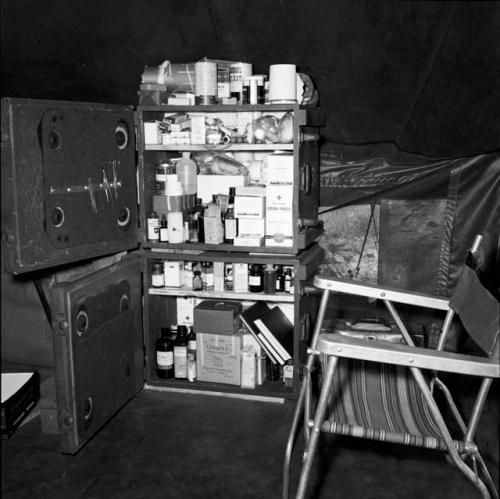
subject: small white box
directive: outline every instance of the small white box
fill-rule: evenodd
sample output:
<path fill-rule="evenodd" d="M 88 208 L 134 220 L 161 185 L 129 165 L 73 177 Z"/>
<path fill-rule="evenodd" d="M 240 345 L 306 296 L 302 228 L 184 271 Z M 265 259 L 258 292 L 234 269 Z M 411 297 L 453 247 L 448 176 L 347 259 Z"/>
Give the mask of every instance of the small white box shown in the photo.
<path fill-rule="evenodd" d="M 236 218 L 261 218 L 265 216 L 265 198 L 258 196 L 243 196 L 235 195 L 234 213 Z"/>
<path fill-rule="evenodd" d="M 182 287 L 184 280 L 184 262 L 176 261 L 165 261 L 164 264 L 165 286 L 168 287 Z"/>
<path fill-rule="evenodd" d="M 242 330 L 242 348 L 247 346 L 251 346 L 255 352 L 257 359 L 256 381 L 258 385 L 262 385 L 265 378 L 266 368 L 266 355 L 261 346 L 258 342 L 253 335 L 245 330 Z"/>
<path fill-rule="evenodd" d="M 248 184 L 248 176 L 240 175 L 197 175 L 197 197 L 202 199 L 203 204 L 209 203 L 212 199 L 212 194 L 229 194 L 229 187 L 236 187 L 246 185 Z"/>
<path fill-rule="evenodd" d="M 293 162 L 294 160 L 293 155 L 287 154 L 274 154 L 266 157 L 265 161 L 267 168 L 266 182 L 270 185 L 281 185 L 285 184 L 292 185 L 294 178 Z"/>
<path fill-rule="evenodd" d="M 153 122 L 144 122 L 144 141 L 146 145 L 154 145 L 161 144 L 162 136 L 159 128 L 159 124 L 158 120 Z"/>
<path fill-rule="evenodd" d="M 281 185 L 270 185 L 266 187 L 267 196 L 266 209 L 266 236 L 293 236 L 293 186 Z"/>
<path fill-rule="evenodd" d="M 265 218 L 238 218 L 238 237 L 249 236 L 254 236 L 261 237 L 265 235 Z"/>
<path fill-rule="evenodd" d="M 225 262 L 214 262 L 213 267 L 214 265 L 214 292 L 224 292 L 225 290 L 224 281 L 225 275 L 224 271 L 225 271 Z"/>
<path fill-rule="evenodd" d="M 195 297 L 177 297 L 176 300 L 177 320 L 177 324 L 189 326 L 193 326 L 194 316 Z"/>
<path fill-rule="evenodd" d="M 191 144 L 206 144 L 206 135 L 205 116 L 191 116 L 191 134 L 190 136 L 191 140 Z"/>
<path fill-rule="evenodd" d="M 234 238 L 234 246 L 240 246 L 259 247 L 263 245 L 263 242 L 264 238 L 262 237 L 256 236 L 252 236 L 248 235 L 250 236 L 238 236 Z"/>
<path fill-rule="evenodd" d="M 233 288 L 234 292 L 241 293 L 248 292 L 248 263 L 233 263 Z"/>
<path fill-rule="evenodd" d="M 248 345 L 241 349 L 240 353 L 241 357 L 241 387 L 246 388 L 255 389 L 256 385 L 257 372 L 256 358 L 256 354 L 252 346 Z"/>

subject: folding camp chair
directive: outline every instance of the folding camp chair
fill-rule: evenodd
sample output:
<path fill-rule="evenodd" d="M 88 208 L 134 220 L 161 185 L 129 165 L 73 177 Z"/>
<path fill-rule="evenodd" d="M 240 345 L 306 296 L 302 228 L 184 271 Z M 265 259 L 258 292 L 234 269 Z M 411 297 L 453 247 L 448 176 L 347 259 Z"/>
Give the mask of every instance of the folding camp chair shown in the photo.
<path fill-rule="evenodd" d="M 296 498 L 304 497 L 320 433 L 324 432 L 441 450 L 447 452 L 454 464 L 479 490 L 484 498 L 498 497 L 498 492 L 474 441 L 482 410 L 493 379 L 500 376 L 498 357 L 499 303 L 482 285 L 475 271 L 465 265 L 451 300 L 337 278 L 316 276 L 313 284 L 322 291 L 322 295 L 312 340 L 303 374 L 301 389 L 287 445 L 283 471 L 283 498 L 288 498 L 290 462 L 298 428 L 303 416 L 305 439 L 305 450 Z M 344 293 L 382 300 L 399 329 L 405 344 L 374 341 L 321 332 L 330 293 Z M 416 347 L 393 303 L 405 304 L 443 311 L 443 325 L 436 349 Z M 465 376 L 481 377 L 482 381 L 468 423 L 463 418 L 454 402 L 450 392 L 438 376 L 440 372 L 458 373 Z M 447 337 L 456 313 L 466 330 L 487 356 L 461 354 L 443 351 Z M 446 400 L 459 429 L 459 438 L 453 436 L 434 398 L 435 388 L 440 388 Z M 312 375 L 320 359 L 322 383 L 317 403 L 313 404 Z"/>

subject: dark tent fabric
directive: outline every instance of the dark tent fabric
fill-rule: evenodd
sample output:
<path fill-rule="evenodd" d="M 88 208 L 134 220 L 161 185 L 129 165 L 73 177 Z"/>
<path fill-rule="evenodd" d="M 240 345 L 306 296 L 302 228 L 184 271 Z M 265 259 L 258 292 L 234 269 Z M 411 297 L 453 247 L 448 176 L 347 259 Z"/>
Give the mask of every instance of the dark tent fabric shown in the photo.
<path fill-rule="evenodd" d="M 477 233 L 483 235 L 482 248 L 485 260 L 480 272 L 481 278 L 494 295 L 500 298 L 500 264 L 499 260 L 500 228 L 500 152 L 465 158 L 433 161 L 417 164 L 393 164 L 382 158 L 372 158 L 362 161 L 340 161 L 331 155 L 322 154 L 320 189 L 321 213 L 355 204 L 369 204 L 389 199 L 402 200 L 445 199 L 446 203 L 443 216 L 443 231 L 438 274 L 435 278 L 444 295 L 449 295 L 456 283 L 467 254 Z"/>

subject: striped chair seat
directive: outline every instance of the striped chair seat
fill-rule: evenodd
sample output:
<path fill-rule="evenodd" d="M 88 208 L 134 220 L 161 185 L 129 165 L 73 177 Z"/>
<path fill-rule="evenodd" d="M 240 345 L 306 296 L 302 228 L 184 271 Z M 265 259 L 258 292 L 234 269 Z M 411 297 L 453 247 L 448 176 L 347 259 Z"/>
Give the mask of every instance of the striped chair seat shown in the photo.
<path fill-rule="evenodd" d="M 322 426 L 322 431 L 389 442 L 428 448 L 446 450 L 437 425 L 420 390 L 414 381 L 410 371 L 405 367 L 341 358 L 336 367 L 325 421 Z M 325 375 L 328 356 L 321 353 L 321 361 L 323 376 Z M 462 441 L 454 441 L 459 452 L 465 448 Z"/>

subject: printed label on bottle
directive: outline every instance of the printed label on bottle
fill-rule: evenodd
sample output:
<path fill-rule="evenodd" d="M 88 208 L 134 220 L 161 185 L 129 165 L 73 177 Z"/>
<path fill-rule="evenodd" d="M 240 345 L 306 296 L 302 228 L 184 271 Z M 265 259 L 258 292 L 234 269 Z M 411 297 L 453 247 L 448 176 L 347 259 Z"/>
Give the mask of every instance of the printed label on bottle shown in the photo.
<path fill-rule="evenodd" d="M 262 281 L 261 278 L 261 276 L 249 276 L 249 281 L 248 281 L 250 286 L 260 286 Z"/>
<path fill-rule="evenodd" d="M 225 222 L 225 235 L 226 239 L 234 239 L 237 235 L 237 219 L 226 219 Z"/>
<path fill-rule="evenodd" d="M 196 340 L 189 340 L 188 343 L 188 349 L 192 351 L 196 351 Z"/>
<path fill-rule="evenodd" d="M 147 220 L 147 236 L 149 240 L 158 240 L 159 238 L 159 222 L 158 218 L 151 218 Z"/>
<path fill-rule="evenodd" d="M 159 369 L 171 369 L 174 363 L 174 358 L 173 353 L 172 351 L 166 352 L 157 351 L 157 365 Z"/>
<path fill-rule="evenodd" d="M 155 287 L 163 287 L 165 284 L 164 274 L 153 274 L 152 277 L 152 286 Z"/>

